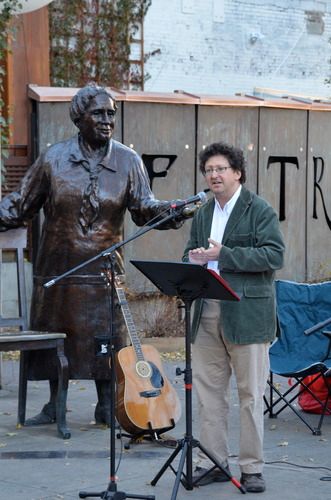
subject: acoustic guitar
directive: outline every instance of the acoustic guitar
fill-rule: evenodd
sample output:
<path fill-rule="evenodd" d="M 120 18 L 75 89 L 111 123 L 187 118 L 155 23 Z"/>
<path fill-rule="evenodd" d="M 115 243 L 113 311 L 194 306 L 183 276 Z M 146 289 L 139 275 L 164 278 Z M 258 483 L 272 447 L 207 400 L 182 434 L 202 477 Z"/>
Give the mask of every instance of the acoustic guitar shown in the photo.
<path fill-rule="evenodd" d="M 176 391 L 167 378 L 164 373 L 161 360 L 158 351 L 151 345 L 141 345 L 123 288 L 115 287 L 116 291 L 131 341 L 132 345 L 121 349 L 117 354 L 116 372 L 117 378 L 116 418 L 124 430 L 132 435 L 142 434 L 146 431 L 156 431 L 158 434 L 174 427 L 181 414 L 180 402 Z"/>

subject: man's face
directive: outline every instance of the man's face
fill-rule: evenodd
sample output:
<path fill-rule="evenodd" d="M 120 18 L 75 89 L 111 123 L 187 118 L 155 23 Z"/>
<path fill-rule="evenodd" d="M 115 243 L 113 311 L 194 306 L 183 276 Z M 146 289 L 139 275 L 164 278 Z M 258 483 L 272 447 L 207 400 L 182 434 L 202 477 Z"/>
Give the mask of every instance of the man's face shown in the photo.
<path fill-rule="evenodd" d="M 208 186 L 215 196 L 218 201 L 226 202 L 231 198 L 238 188 L 240 184 L 241 173 L 232 169 L 228 160 L 224 155 L 216 155 L 209 158 L 205 164 L 205 178 Z"/>
<path fill-rule="evenodd" d="M 89 106 L 81 117 L 77 124 L 78 127 L 84 140 L 92 146 L 95 147 L 103 146 L 111 137 L 114 129 L 115 121 L 115 110 L 114 103 L 110 97 L 103 93 L 101 93 L 91 100 Z"/>

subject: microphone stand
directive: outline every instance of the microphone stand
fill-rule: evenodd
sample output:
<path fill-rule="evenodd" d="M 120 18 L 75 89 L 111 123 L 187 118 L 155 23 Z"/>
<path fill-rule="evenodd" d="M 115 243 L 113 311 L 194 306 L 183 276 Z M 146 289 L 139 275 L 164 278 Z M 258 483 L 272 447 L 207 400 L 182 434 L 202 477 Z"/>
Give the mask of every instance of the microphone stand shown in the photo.
<path fill-rule="evenodd" d="M 125 240 L 117 243 L 96 255 L 90 259 L 85 261 L 57 277 L 49 281 L 42 286 L 49 288 L 59 281 L 91 263 L 103 257 L 107 258 L 110 264 L 111 286 L 111 314 L 110 337 L 110 363 L 111 368 L 110 372 L 111 376 L 110 381 L 111 388 L 110 429 L 110 481 L 106 490 L 101 492 L 89 492 L 83 491 L 79 492 L 79 498 L 97 497 L 106 500 L 123 500 L 129 498 L 151 500 L 155 500 L 155 495 L 145 495 L 129 494 L 122 491 L 117 491 L 115 460 L 115 391 L 116 385 L 115 368 L 115 348 L 113 340 L 114 330 L 114 308 L 115 290 L 114 292 L 116 250 L 162 224 L 173 219 L 177 216 L 181 214 L 183 207 L 170 208 L 170 212 L 166 217 L 159 219 L 162 216 L 163 212 L 150 221 L 149 225 L 144 227 Z M 156 218 L 156 222 L 151 223 Z"/>

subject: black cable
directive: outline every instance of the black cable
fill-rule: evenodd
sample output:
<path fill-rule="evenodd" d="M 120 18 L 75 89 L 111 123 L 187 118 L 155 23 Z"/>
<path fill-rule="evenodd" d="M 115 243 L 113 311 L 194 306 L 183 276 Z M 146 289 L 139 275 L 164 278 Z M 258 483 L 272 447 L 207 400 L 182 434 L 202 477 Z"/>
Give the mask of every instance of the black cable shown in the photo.
<path fill-rule="evenodd" d="M 331 472 L 331 468 L 323 466 L 310 466 L 298 464 L 286 461 L 282 461 L 278 460 L 280 461 L 275 461 L 265 462 L 266 465 L 277 464 L 289 465 L 305 469 L 322 469 Z M 331 476 L 323 476 L 319 479 L 322 481 L 331 481 Z"/>

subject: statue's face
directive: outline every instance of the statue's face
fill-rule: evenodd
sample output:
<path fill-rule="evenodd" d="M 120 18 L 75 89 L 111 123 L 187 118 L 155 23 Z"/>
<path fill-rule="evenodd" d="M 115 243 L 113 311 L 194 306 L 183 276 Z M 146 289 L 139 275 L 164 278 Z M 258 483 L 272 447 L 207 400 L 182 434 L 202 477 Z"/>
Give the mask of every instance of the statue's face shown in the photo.
<path fill-rule="evenodd" d="M 98 147 L 102 146 L 111 138 L 115 124 L 115 110 L 114 103 L 110 97 L 103 93 L 101 93 L 91 100 L 89 106 L 78 122 L 77 125 L 84 140 L 94 147 Z"/>

